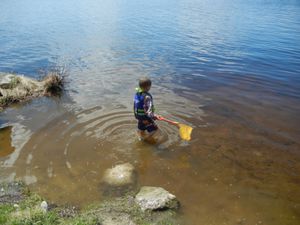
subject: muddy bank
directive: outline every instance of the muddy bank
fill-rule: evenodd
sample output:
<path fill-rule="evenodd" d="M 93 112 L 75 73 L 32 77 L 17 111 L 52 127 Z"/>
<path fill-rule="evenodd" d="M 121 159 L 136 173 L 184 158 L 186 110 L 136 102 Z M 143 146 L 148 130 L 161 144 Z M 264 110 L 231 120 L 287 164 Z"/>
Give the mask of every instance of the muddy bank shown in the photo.
<path fill-rule="evenodd" d="M 56 72 L 50 72 L 45 75 L 41 80 L 37 80 L 20 75 L 7 73 L 0 73 L 0 110 L 2 110 L 6 107 L 14 103 L 26 101 L 37 97 L 58 95 L 62 92 L 64 83 L 64 74 L 60 72 L 54 71 Z"/>
<path fill-rule="evenodd" d="M 91 205 L 83 209 L 68 205 L 57 205 L 54 203 L 50 203 L 45 199 L 35 193 L 31 192 L 25 184 L 21 182 L 14 182 L 10 183 L 0 184 L 0 224 L 37 224 L 37 223 L 46 225 L 61 224 L 70 224 L 101 225 L 119 225 L 158 224 L 181 224 L 176 217 L 176 211 L 168 209 L 151 211 L 151 210 L 143 211 L 135 201 L 135 192 L 128 193 L 124 196 L 120 197 L 109 198 L 98 204 Z"/>

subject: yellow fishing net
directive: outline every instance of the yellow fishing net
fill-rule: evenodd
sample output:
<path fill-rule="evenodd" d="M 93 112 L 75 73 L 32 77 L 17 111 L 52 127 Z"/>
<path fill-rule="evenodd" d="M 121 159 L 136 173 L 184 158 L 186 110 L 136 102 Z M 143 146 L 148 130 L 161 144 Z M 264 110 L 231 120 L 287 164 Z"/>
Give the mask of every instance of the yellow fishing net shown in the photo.
<path fill-rule="evenodd" d="M 178 124 L 180 137 L 184 140 L 189 141 L 191 139 L 191 135 L 193 128 L 187 125 L 183 124 L 179 124 L 181 123 Z"/>

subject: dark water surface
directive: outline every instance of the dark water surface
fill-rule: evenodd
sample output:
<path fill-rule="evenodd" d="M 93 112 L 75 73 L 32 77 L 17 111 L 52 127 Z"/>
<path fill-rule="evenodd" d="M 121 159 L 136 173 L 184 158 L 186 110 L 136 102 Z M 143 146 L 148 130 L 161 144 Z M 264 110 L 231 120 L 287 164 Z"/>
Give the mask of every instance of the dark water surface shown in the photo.
<path fill-rule="evenodd" d="M 245 224 L 299 225 L 300 221 L 300 6 L 299 0 L 273 1 L 253 0 L 184 0 L 180 1 L 108 0 L 53 0 L 49 1 L 29 0 L 1 0 L 0 5 L 0 72 L 15 72 L 37 78 L 40 71 L 55 66 L 65 66 L 69 71 L 65 95 L 60 99 L 43 98 L 10 108 L 0 114 L 0 126 L 5 128 L 0 130 L 0 180 L 22 179 L 48 199 L 60 203 L 69 202 L 83 206 L 103 199 L 99 186 L 104 170 L 119 163 L 130 162 L 138 169 L 140 185 L 162 186 L 177 196 L 182 204 L 179 216 L 188 224 L 196 225 Z M 159 121 L 162 134 L 161 144 L 153 145 L 139 142 L 135 135 L 136 123 L 132 114 L 132 99 L 137 80 L 141 76 L 150 76 L 153 81 L 152 91 L 158 113 L 194 127 L 192 141 L 185 143 L 179 139 L 177 129 Z"/>

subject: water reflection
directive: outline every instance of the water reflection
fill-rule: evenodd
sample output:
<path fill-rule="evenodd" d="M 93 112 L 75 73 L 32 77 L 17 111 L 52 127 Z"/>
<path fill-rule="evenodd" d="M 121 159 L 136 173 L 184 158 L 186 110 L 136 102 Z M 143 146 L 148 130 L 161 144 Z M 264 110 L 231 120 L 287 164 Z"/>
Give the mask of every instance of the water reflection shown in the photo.
<path fill-rule="evenodd" d="M 16 123 L 9 127 L 10 131 L 10 138 L 9 138 L 11 142 L 10 143 L 14 151 L 13 151 L 3 159 L 1 161 L 1 166 L 6 167 L 12 167 L 18 158 L 20 154 L 23 147 L 30 138 L 32 132 L 25 127 L 25 126 L 18 123 Z M 7 140 L 4 140 L 4 143 L 7 143 Z"/>
<path fill-rule="evenodd" d="M 4 157 L 10 155 L 15 149 L 12 145 L 11 141 L 11 137 L 12 127 L 8 126 L 10 127 L 6 127 L 0 128 L 0 157 Z"/>

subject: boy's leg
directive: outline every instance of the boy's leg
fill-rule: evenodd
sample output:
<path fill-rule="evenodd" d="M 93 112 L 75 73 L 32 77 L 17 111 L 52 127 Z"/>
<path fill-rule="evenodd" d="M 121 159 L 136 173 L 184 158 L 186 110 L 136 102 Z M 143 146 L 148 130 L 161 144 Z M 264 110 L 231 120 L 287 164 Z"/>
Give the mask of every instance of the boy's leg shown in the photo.
<path fill-rule="evenodd" d="M 145 120 L 139 120 L 138 123 L 138 135 L 140 140 L 151 140 L 149 141 L 154 142 L 156 141 L 152 141 L 156 138 L 153 136 L 157 133 L 158 129 L 158 128 L 154 121 L 149 119 Z"/>
<path fill-rule="evenodd" d="M 156 128 L 156 129 L 149 132 L 147 132 L 147 136 L 144 140 L 149 143 L 151 144 L 155 144 L 159 143 L 160 137 L 159 139 L 159 135 L 160 133 L 158 128 Z"/>
<path fill-rule="evenodd" d="M 139 140 L 143 140 L 145 139 L 147 135 L 146 132 L 146 128 L 143 122 L 144 121 L 139 120 L 138 123 L 138 128 L 137 132 L 139 139 Z"/>
<path fill-rule="evenodd" d="M 138 128 L 137 132 L 139 140 L 144 140 L 145 139 L 147 135 L 145 130 L 139 130 Z"/>
<path fill-rule="evenodd" d="M 148 138 L 155 138 L 155 134 L 157 134 L 159 129 L 158 128 L 158 127 L 154 121 L 149 121 L 149 122 L 146 127 L 146 129 L 148 132 Z"/>

